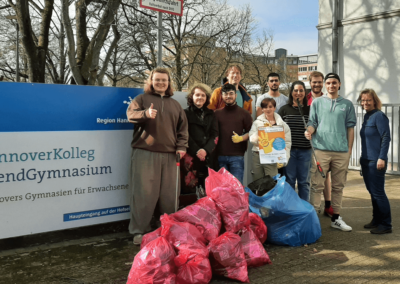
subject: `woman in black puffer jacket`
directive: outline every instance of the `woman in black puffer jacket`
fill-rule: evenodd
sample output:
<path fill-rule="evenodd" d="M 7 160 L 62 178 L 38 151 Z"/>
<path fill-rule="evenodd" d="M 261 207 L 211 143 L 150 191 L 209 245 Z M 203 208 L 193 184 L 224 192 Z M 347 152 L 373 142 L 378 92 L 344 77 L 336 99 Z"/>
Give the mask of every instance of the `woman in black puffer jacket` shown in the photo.
<path fill-rule="evenodd" d="M 189 90 L 187 97 L 188 108 L 185 111 L 188 121 L 189 139 L 189 147 L 186 154 L 181 161 L 181 193 L 194 193 L 197 186 L 205 187 L 204 183 L 205 179 L 208 175 L 208 167 L 217 170 L 218 165 L 214 151 L 218 140 L 218 130 L 216 120 L 213 111 L 207 108 L 210 102 L 211 90 L 207 85 L 200 83 L 195 83 Z"/>

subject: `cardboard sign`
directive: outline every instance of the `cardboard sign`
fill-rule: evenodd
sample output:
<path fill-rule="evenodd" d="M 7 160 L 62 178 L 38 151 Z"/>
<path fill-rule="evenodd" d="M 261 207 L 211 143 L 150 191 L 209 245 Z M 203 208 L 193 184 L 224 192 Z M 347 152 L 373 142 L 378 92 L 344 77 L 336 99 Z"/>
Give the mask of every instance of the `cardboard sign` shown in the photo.
<path fill-rule="evenodd" d="M 275 126 L 271 127 L 258 127 L 259 143 L 259 148 L 260 164 L 287 163 L 286 150 L 285 136 L 283 126 Z"/>

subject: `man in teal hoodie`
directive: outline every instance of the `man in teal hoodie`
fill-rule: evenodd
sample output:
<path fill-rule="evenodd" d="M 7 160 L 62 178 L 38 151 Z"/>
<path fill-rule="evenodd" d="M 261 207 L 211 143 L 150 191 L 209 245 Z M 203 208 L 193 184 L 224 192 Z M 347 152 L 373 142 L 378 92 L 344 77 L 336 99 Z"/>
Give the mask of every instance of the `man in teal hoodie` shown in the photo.
<path fill-rule="evenodd" d="M 331 200 L 333 211 L 333 215 L 331 219 L 331 227 L 344 231 L 350 231 L 353 229 L 345 223 L 340 215 L 343 191 L 347 178 L 347 173 L 349 161 L 351 154 L 354 137 L 354 128 L 356 124 L 356 117 L 354 107 L 351 101 L 345 99 L 338 94 L 341 85 L 340 78 L 336 73 L 330 73 L 325 76 L 325 87 L 327 91 L 327 96 L 316 98 L 311 105 L 309 119 L 305 133 L 306 138 L 312 141 L 318 161 L 320 162 L 322 168 L 325 173 L 330 169 L 332 178 L 332 195 Z M 311 185 L 310 202 L 319 214 L 320 211 L 321 199 L 321 193 L 324 188 L 324 180 L 317 170 L 315 163 L 311 171 Z"/>

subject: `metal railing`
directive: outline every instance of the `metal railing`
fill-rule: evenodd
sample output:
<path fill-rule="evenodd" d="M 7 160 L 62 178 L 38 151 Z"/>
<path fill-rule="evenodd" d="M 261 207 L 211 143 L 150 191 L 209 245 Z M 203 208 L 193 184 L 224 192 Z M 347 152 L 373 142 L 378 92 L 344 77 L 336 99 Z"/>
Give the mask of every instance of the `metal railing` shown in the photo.
<path fill-rule="evenodd" d="M 389 120 L 390 131 L 391 137 L 391 142 L 389 148 L 388 157 L 387 174 L 393 174 L 400 175 L 400 146 L 399 142 L 400 134 L 400 104 L 383 104 L 381 110 L 385 113 Z M 360 105 L 354 105 L 356 111 L 357 123 L 355 129 L 355 135 L 352 153 L 349 165 L 349 169 L 359 170 L 361 168 L 360 164 L 361 148 L 361 141 L 360 132 L 362 125 L 364 117 L 365 112 Z"/>

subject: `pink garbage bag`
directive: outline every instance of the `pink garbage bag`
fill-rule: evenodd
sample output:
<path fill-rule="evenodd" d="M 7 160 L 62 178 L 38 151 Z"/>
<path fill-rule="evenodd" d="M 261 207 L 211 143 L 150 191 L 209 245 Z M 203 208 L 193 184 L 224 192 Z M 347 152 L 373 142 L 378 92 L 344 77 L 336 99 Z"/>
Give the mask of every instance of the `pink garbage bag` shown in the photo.
<path fill-rule="evenodd" d="M 240 193 L 232 187 L 216 187 L 209 193 L 209 197 L 214 201 L 220 211 L 221 215 L 226 231 L 236 233 L 245 226 L 248 222 L 249 208 L 248 197 L 249 193 Z"/>
<path fill-rule="evenodd" d="M 189 251 L 181 251 L 176 258 L 175 256 L 175 264 L 177 268 L 176 281 L 177 284 L 206 284 L 210 282 L 212 277 L 212 272 L 210 262 L 208 258 L 202 255 L 196 254 Z"/>
<path fill-rule="evenodd" d="M 152 232 L 145 234 L 142 239 L 141 245 L 141 249 L 147 244 L 153 240 L 161 236 L 161 227 L 156 230 Z"/>
<path fill-rule="evenodd" d="M 169 242 L 178 252 L 185 251 L 189 251 L 193 253 L 204 255 L 206 257 L 208 257 L 208 251 L 206 245 L 206 240 L 203 236 L 195 226 L 187 222 L 178 222 L 166 214 L 161 217 L 161 223 L 162 227 L 161 235 L 166 238 Z"/>
<path fill-rule="evenodd" d="M 272 263 L 265 249 L 256 235 L 249 227 L 245 227 L 240 231 L 241 241 L 242 248 L 247 262 L 247 267 L 256 267 L 261 266 Z"/>
<path fill-rule="evenodd" d="M 173 247 L 171 245 L 164 237 L 160 237 L 148 243 L 148 244 L 141 249 L 134 259 L 130 272 L 129 272 L 127 284 L 174 284 L 176 275 L 175 274 L 176 267 L 174 261 L 176 254 Z"/>
<path fill-rule="evenodd" d="M 205 181 L 206 193 L 209 197 L 212 190 L 217 187 L 231 187 L 231 188 L 236 190 L 241 193 L 245 193 L 245 191 L 243 185 L 228 171 L 224 168 L 222 168 L 217 172 L 209 168 L 208 170 L 209 176 L 208 176 Z"/>
<path fill-rule="evenodd" d="M 262 244 L 266 241 L 267 237 L 267 227 L 261 217 L 254 213 L 249 213 L 250 225 L 250 229 L 254 232 L 261 243 Z"/>
<path fill-rule="evenodd" d="M 209 243 L 208 247 L 210 254 L 209 258 L 213 273 L 224 276 L 228 278 L 238 280 L 245 283 L 249 283 L 248 275 L 247 266 L 244 253 L 241 244 L 241 237 L 235 234 L 230 232 L 226 232 L 217 238 L 213 240 Z"/>
<path fill-rule="evenodd" d="M 196 203 L 186 207 L 175 213 L 169 216 L 179 222 L 187 222 L 193 224 L 199 231 L 204 237 L 208 242 L 218 237 L 221 229 L 221 219 L 219 211 L 216 206 L 213 200 L 208 197 L 200 198 Z"/>

